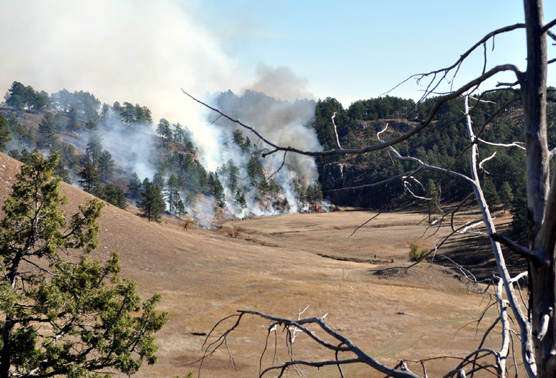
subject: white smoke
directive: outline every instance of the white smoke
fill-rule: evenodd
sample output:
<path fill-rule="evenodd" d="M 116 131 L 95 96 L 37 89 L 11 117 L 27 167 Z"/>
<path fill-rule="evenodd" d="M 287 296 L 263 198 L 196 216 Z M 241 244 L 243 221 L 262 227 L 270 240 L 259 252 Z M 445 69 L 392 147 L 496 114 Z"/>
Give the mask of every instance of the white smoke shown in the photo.
<path fill-rule="evenodd" d="M 223 150 L 222 145 L 225 139 L 221 129 L 208 121 L 211 115 L 209 111 L 198 104 L 196 111 L 188 114 L 184 122 L 192 137 L 192 141 L 199 152 L 201 158 L 201 162 L 207 171 L 215 172 L 222 164 L 223 159 L 220 155 Z M 210 102 L 210 98 L 204 101 Z"/>
<path fill-rule="evenodd" d="M 17 0 L 4 3 L 0 18 L 0 31 L 4 59 L 0 59 L 0 88 L 8 89 L 14 80 L 51 94 L 65 88 L 71 92 L 82 90 L 89 92 L 109 105 L 120 100 L 151 108 L 154 125 L 161 117 L 183 125 L 191 132 L 192 140 L 200 152 L 200 160 L 207 171 L 215 171 L 230 159 L 242 169 L 241 176 L 245 179 L 245 156 L 230 141 L 231 127 L 208 123 L 216 116 L 182 94 L 180 88 L 201 96 L 204 101 L 212 103 L 221 101 L 209 95 L 229 88 L 245 95 L 251 91 L 261 92 L 281 101 L 256 100 L 246 101 L 240 108 L 241 118 L 275 143 L 305 150 L 321 149 L 314 131 L 305 126 L 314 114 L 314 101 L 303 100 L 312 97 L 307 90 L 307 79 L 297 76 L 287 67 L 274 68 L 260 64 L 256 78 L 249 80 L 236 59 L 229 55 L 209 29 L 201 23 L 196 0 L 121 0 L 117 1 L 103 0 Z M 141 178 L 152 177 L 154 170 L 144 151 L 150 150 L 152 133 L 142 136 L 128 134 L 114 123 L 103 136 L 103 146 L 128 170 L 136 172 Z M 285 193 L 293 199 L 293 192 L 288 183 L 295 176 L 302 179 L 305 186 L 313 184 L 318 177 L 314 159 L 288 153 L 287 166 L 275 176 Z M 282 155 L 276 154 L 265 158 L 265 170 L 269 175 L 282 164 Z M 268 213 L 274 211 L 254 201 L 254 196 L 245 193 L 252 213 Z M 215 206 L 209 200 L 189 205 L 199 213 L 204 206 Z M 233 213 L 244 213 L 245 209 L 233 209 Z M 291 210 L 296 210 L 294 202 L 289 200 Z"/>
<path fill-rule="evenodd" d="M 260 93 L 247 90 L 240 99 L 229 93 L 224 93 L 217 100 L 218 106 L 221 110 L 234 116 L 255 129 L 268 140 L 280 146 L 289 146 L 306 151 L 321 151 L 322 147 L 319 142 L 315 130 L 308 126 L 313 119 L 316 105 L 314 101 L 300 99 L 296 99 L 292 102 L 288 101 L 279 101 L 275 98 L 264 95 Z M 296 154 L 288 154 L 286 160 L 288 164 L 295 167 L 303 181 L 303 186 L 313 185 L 318 177 L 314 158 Z M 281 165 L 283 154 L 279 153 L 268 156 L 270 165 L 277 168 Z M 256 140 L 256 136 L 243 133 Z M 229 122 L 222 122 L 221 124 L 230 126 Z"/>
<path fill-rule="evenodd" d="M 283 66 L 277 67 L 273 67 L 260 63 L 257 68 L 257 78 L 254 83 L 250 85 L 247 89 L 266 94 L 277 99 L 292 102 L 302 99 L 312 99 L 313 95 L 307 91 L 308 83 L 308 79 L 297 75 L 288 67 Z"/>
<path fill-rule="evenodd" d="M 297 195 L 293 185 L 300 182 L 302 189 L 315 184 L 318 176 L 315 162 L 313 158 L 295 154 L 288 155 L 285 161 L 282 153 L 267 155 L 261 163 L 267 179 L 272 179 L 279 187 L 281 194 L 276 197 L 262 196 L 252 185 L 247 169 L 248 164 L 254 152 L 253 148 L 244 150 L 235 143 L 232 135 L 234 131 L 240 130 L 243 137 L 249 138 L 251 143 L 259 153 L 269 148 L 252 133 L 216 113 L 210 114 L 204 127 L 217 138 L 218 144 L 210 148 L 198 147 L 203 151 L 202 155 L 210 170 L 218 172 L 220 180 L 224 186 L 226 210 L 235 217 L 244 217 L 250 215 L 272 215 L 285 212 L 292 213 L 299 211 Z M 302 150 L 321 150 L 316 133 L 309 125 L 314 116 L 315 102 L 311 100 L 284 101 L 247 88 L 241 97 L 230 91 L 222 93 L 211 102 L 223 112 L 251 126 L 275 144 L 295 147 Z M 298 80 L 287 70 L 281 68 L 274 70 L 268 68 L 257 83 L 261 85 L 270 76 L 276 81 L 284 72 L 288 74 L 281 81 L 291 83 L 287 88 L 295 88 Z M 238 187 L 235 191 L 231 190 L 231 184 L 227 168 L 232 164 L 238 168 Z M 241 207 L 236 198 L 238 192 L 244 195 L 246 207 Z M 190 129 L 197 144 L 201 147 L 206 142 L 195 136 L 195 131 Z"/>
<path fill-rule="evenodd" d="M 280 188 L 281 193 L 280 197 L 286 200 L 286 207 L 269 202 L 269 197 L 262 201 L 259 194 L 249 182 L 247 167 L 252 152 L 245 152 L 233 141 L 232 132 L 238 130 L 261 150 L 269 148 L 252 133 L 214 112 L 205 111 L 204 118 L 198 118 L 200 113 L 193 114 L 187 123 L 194 143 L 200 152 L 202 162 L 206 169 L 213 172 L 220 172 L 219 177 L 224 186 L 224 196 L 226 209 L 229 214 L 240 218 L 250 215 L 273 215 L 283 212 L 294 213 L 300 211 L 296 193 L 292 185 L 300 181 L 302 189 L 315 184 L 318 178 L 318 174 L 314 158 L 295 154 L 288 154 L 284 164 L 284 155 L 280 153 L 269 155 L 262 161 L 266 176 L 276 181 Z M 289 146 L 308 151 L 318 151 L 322 149 L 315 132 L 309 125 L 314 116 L 316 101 L 306 99 L 312 97 L 306 90 L 308 80 L 296 76 L 289 68 L 281 67 L 273 68 L 261 65 L 258 70 L 258 76 L 250 86 L 243 89 L 241 96 L 237 96 L 231 90 L 215 96 L 206 96 L 200 100 L 215 106 L 226 114 L 251 126 L 267 139 L 278 145 Z M 246 199 L 246 207 L 241 207 L 237 202 L 225 172 L 221 170 L 231 162 L 239 169 L 239 188 Z"/>
<path fill-rule="evenodd" d="M 151 153 L 154 135 L 150 132 L 151 128 L 151 124 L 139 124 L 127 125 L 122 122 L 120 117 L 110 110 L 106 116 L 103 123 L 100 127 L 100 134 L 102 138 L 102 148 L 109 151 L 115 161 L 119 163 L 126 170 L 132 173 L 136 173 L 142 182 L 147 177 L 150 181 L 156 172 L 150 160 Z"/>
<path fill-rule="evenodd" d="M 182 116 L 198 111 L 198 105 L 184 100 L 180 86 L 194 93 L 201 93 L 237 87 L 244 79 L 235 59 L 226 54 L 207 28 L 196 19 L 193 0 L 121 0 L 117 1 L 105 0 L 19 0 L 4 1 L 0 15 L 0 31 L 4 59 L 0 59 L 0 88 L 8 88 L 14 80 L 52 93 L 64 88 L 70 91 L 83 90 L 91 92 L 106 102 L 125 101 L 147 105 L 153 112 L 153 119 L 165 118 L 181 122 Z"/>

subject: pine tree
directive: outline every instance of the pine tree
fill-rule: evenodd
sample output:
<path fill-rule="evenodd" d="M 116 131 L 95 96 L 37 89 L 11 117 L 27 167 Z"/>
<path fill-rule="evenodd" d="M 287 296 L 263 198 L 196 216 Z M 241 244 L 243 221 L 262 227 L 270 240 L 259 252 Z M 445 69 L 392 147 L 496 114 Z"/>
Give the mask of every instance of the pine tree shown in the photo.
<path fill-rule="evenodd" d="M 64 164 L 62 159 L 60 158 L 56 166 L 55 171 L 55 175 L 60 178 L 65 182 L 71 184 L 71 180 L 69 171 L 66 168 Z"/>
<path fill-rule="evenodd" d="M 228 174 L 227 179 L 228 185 L 231 191 L 235 192 L 238 187 L 239 183 L 239 179 L 240 171 L 238 167 L 234 164 L 232 160 L 228 160 Z"/>
<path fill-rule="evenodd" d="M 117 186 L 110 183 L 98 188 L 97 193 L 98 197 L 107 202 L 124 210 L 127 206 L 127 201 L 125 196 L 125 192 Z"/>
<path fill-rule="evenodd" d="M 145 179 L 143 183 L 143 190 L 140 196 L 140 201 L 138 207 L 143 211 L 142 215 L 150 221 L 155 221 L 160 222 L 161 214 L 165 211 L 166 205 L 162 193 L 161 188 L 148 180 L 149 179 Z"/>
<path fill-rule="evenodd" d="M 306 190 L 305 193 L 305 197 L 308 202 L 314 202 L 315 197 L 313 189 L 314 188 L 310 185 L 309 185 Z"/>
<path fill-rule="evenodd" d="M 50 112 L 46 112 L 43 117 L 39 125 L 39 133 L 41 134 L 40 145 L 42 147 L 48 147 L 56 142 L 58 138 L 56 131 L 56 123 L 54 115 Z"/>
<path fill-rule="evenodd" d="M 168 179 L 166 185 L 166 199 L 168 203 L 169 208 L 169 212 L 173 214 L 176 213 L 177 207 L 178 202 L 181 201 L 178 189 L 178 181 L 175 175 L 171 175 Z"/>
<path fill-rule="evenodd" d="M 185 205 L 184 203 L 180 198 L 175 205 L 175 209 L 174 210 L 175 214 L 179 217 L 184 214 L 187 214 L 187 212 L 185 209 Z"/>
<path fill-rule="evenodd" d="M 133 199 L 138 200 L 140 196 L 140 194 L 142 190 L 142 184 L 137 174 L 138 173 L 133 173 L 129 183 L 128 186 L 128 192 Z"/>
<path fill-rule="evenodd" d="M 254 155 L 251 157 L 247 167 L 247 174 L 249 179 L 251 183 L 251 185 L 257 185 L 257 184 L 264 175 L 264 171 L 262 167 L 257 160 Z"/>
<path fill-rule="evenodd" d="M 65 131 L 67 127 L 67 122 L 63 114 L 58 112 L 59 113 L 56 113 L 54 118 L 55 120 L 56 128 L 56 132 L 59 134 Z"/>
<path fill-rule="evenodd" d="M 8 127 L 10 131 L 14 136 L 17 141 L 18 139 L 18 146 L 19 144 L 19 139 L 23 139 L 24 138 L 27 131 L 25 127 L 21 124 L 15 114 L 12 114 L 9 119 L 8 122 Z"/>
<path fill-rule="evenodd" d="M 210 172 L 208 177 L 207 184 L 210 195 L 211 194 L 215 197 L 218 202 L 222 205 L 224 201 L 224 189 L 220 181 L 217 173 Z"/>
<path fill-rule="evenodd" d="M 86 147 L 86 154 L 87 162 L 89 162 L 95 167 L 97 166 L 98 160 L 102 152 L 102 144 L 100 136 L 96 133 L 92 133 L 89 138 L 88 143 Z"/>
<path fill-rule="evenodd" d="M 164 118 L 160 119 L 160 120 L 156 130 L 157 134 L 161 137 L 165 145 L 168 145 L 173 139 L 173 135 L 169 121 L 168 121 Z"/>
<path fill-rule="evenodd" d="M 5 96 L 6 102 L 7 105 L 14 108 L 17 111 L 22 111 L 24 108 L 27 95 L 27 89 L 21 82 L 14 81 L 8 92 Z"/>
<path fill-rule="evenodd" d="M 428 212 L 428 220 L 429 224 L 433 222 L 432 214 L 437 213 L 442 213 L 440 206 L 440 198 L 439 194 L 438 189 L 433 179 L 428 179 L 425 188 L 425 194 L 428 199 L 426 203 L 426 207 Z"/>
<path fill-rule="evenodd" d="M 164 169 L 163 167 L 159 167 L 158 171 L 154 175 L 152 183 L 160 189 L 160 191 L 162 191 L 165 185 L 164 174 Z"/>
<path fill-rule="evenodd" d="M 115 163 L 109 151 L 105 150 L 101 152 L 98 158 L 98 171 L 99 177 L 101 182 L 105 182 L 110 179 L 114 171 Z"/>
<path fill-rule="evenodd" d="M 514 197 L 510 184 L 506 181 L 504 181 L 500 189 L 500 192 L 501 200 L 504 205 L 504 213 L 512 203 L 514 199 Z"/>
<path fill-rule="evenodd" d="M 238 145 L 241 149 L 244 152 L 248 150 L 250 146 L 250 142 L 248 138 L 246 139 L 248 140 L 244 140 L 243 137 L 241 130 L 237 129 L 233 132 L 233 139 L 236 145 Z"/>
<path fill-rule="evenodd" d="M 245 209 L 247 206 L 246 200 L 244 194 L 241 190 L 238 190 L 238 191 L 235 196 L 235 198 L 234 198 L 237 204 L 243 209 Z"/>
<path fill-rule="evenodd" d="M 482 186 L 485 198 L 487 202 L 491 208 L 494 208 L 494 206 L 500 204 L 500 198 L 495 185 L 490 177 L 485 177 Z"/>
<path fill-rule="evenodd" d="M 78 114 L 77 110 L 72 104 L 69 108 L 68 113 L 69 121 L 66 126 L 67 127 L 67 131 L 75 131 L 79 130 L 80 126 Z"/>
<path fill-rule="evenodd" d="M 168 314 L 156 312 L 155 305 L 160 298 L 156 295 L 142 303 L 136 292 L 136 282 L 120 278 L 119 256 L 116 252 L 105 264 L 88 259 L 89 253 L 98 246 L 97 236 L 99 228 L 97 221 L 103 204 L 96 199 L 80 207 L 80 212 L 67 218 L 59 208 L 67 199 L 60 194 L 60 179 L 52 177 L 59 157 L 55 154 L 47 161 L 37 152 L 31 154 L 29 164 L 23 166 L 11 194 L 4 202 L 3 211 L 4 217 L 0 222 L 0 263 L 2 267 L 0 278 L 0 377 L 45 377 L 49 376 L 94 377 L 111 370 L 128 375 L 135 373 L 145 360 L 150 364 L 156 362 L 156 347 L 153 336 L 166 322 Z M 73 251 L 69 260 L 67 250 Z"/>
<path fill-rule="evenodd" d="M 92 194 L 96 194 L 100 183 L 99 175 L 96 169 L 92 163 L 87 163 L 87 164 L 79 175 L 81 179 L 79 181 L 85 191 Z"/>
<path fill-rule="evenodd" d="M 315 197 L 316 201 L 321 202 L 323 201 L 323 197 L 322 188 L 320 182 L 318 182 L 314 185 L 314 189 Z"/>
<path fill-rule="evenodd" d="M 1 114 L 0 115 L 0 152 L 5 151 L 7 148 L 7 144 L 12 140 L 10 136 L 10 132 L 8 128 L 8 122 L 6 118 Z"/>

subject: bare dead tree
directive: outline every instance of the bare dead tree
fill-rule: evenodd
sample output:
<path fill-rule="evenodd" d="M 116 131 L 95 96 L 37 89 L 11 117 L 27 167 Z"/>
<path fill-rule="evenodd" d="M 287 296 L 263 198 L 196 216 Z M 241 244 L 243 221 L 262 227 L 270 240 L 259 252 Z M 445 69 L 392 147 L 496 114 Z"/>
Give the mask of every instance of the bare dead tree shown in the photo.
<path fill-rule="evenodd" d="M 267 139 L 254 128 L 187 94 L 191 98 L 250 131 L 272 148 L 264 155 L 295 153 L 312 156 L 353 155 L 388 149 L 396 158 L 413 162 L 419 167 L 401 178 L 411 177 L 424 170 L 430 170 L 463 179 L 471 185 L 482 215 L 482 222 L 486 227 L 498 269 L 495 293 L 499 316 L 486 333 L 477 350 L 471 352 L 452 370 L 444 377 L 471 377 L 479 371 L 491 372 L 493 376 L 506 377 L 513 334 L 519 339 L 521 359 L 527 375 L 532 378 L 556 378 L 556 174 L 549 178 L 550 159 L 555 153 L 548 148 L 546 110 L 547 100 L 555 101 L 546 94 L 548 64 L 556 63 L 556 58 L 549 59 L 547 55 L 547 36 L 556 41 L 556 36 L 550 29 L 556 26 L 556 19 L 545 24 L 542 0 L 524 0 L 525 22 L 497 29 L 487 34 L 469 49 L 453 64 L 445 68 L 409 77 L 426 83 L 423 99 L 435 94 L 444 80 L 452 80 L 470 55 L 482 47 L 484 52 L 484 65 L 481 73 L 474 79 L 438 97 L 429 113 L 420 124 L 404 134 L 389 140 L 382 140 L 378 134 L 376 142 L 362 148 L 342 149 L 338 141 L 338 149 L 323 151 L 305 151 L 286 146 L 280 146 Z M 516 92 L 523 106 L 527 177 L 528 245 L 522 245 L 497 232 L 479 181 L 478 143 L 486 142 L 474 131 L 467 98 L 478 90 L 482 83 L 504 72 L 514 73 L 515 82 L 498 84 L 499 86 Z M 290 358 L 287 362 L 273 363 L 259 372 L 261 377 L 270 372 L 277 372 L 280 378 L 292 366 L 338 366 L 340 377 L 344 376 L 341 366 L 356 363 L 363 363 L 391 377 L 427 377 L 425 361 L 419 361 L 424 370 L 420 374 L 410 371 L 404 360 L 392 367 L 386 366 L 362 351 L 347 338 L 334 330 L 321 318 L 310 318 L 294 320 L 280 318 L 254 311 L 243 310 L 232 316 L 236 322 L 224 332 L 217 335 L 218 323 L 208 336 L 217 339 L 204 347 L 206 357 L 225 344 L 230 334 L 247 315 L 269 320 L 269 335 L 278 328 L 284 329 Z M 400 155 L 395 146 L 432 125 L 433 120 L 442 104 L 462 97 L 465 102 L 465 121 L 469 144 L 465 151 L 470 156 L 471 174 L 467 176 L 454 171 L 451 167 L 445 168 L 432 166 L 414 157 Z M 525 28 L 527 49 L 527 66 L 524 72 L 513 64 L 503 64 L 487 69 L 487 44 L 499 35 Z M 293 351 L 294 336 L 300 332 L 333 353 L 333 358 L 317 361 L 295 359 Z M 502 251 L 502 245 L 528 261 L 528 271 L 513 276 L 509 273 Z M 484 340 L 497 324 L 501 325 L 501 344 L 497 350 L 484 348 Z M 523 299 L 519 282 L 525 275 L 529 278 L 528 302 Z M 501 147 L 522 146 L 517 143 Z M 463 227 L 467 229 L 475 224 Z"/>

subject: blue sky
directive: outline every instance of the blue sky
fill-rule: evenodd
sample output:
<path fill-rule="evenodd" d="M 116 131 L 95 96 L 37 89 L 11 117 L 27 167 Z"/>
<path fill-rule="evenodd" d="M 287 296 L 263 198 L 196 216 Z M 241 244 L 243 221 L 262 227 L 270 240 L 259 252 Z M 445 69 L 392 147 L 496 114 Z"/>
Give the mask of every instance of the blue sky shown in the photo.
<path fill-rule="evenodd" d="M 349 104 L 350 99 L 377 97 L 411 74 L 427 71 L 449 65 L 476 41 L 493 29 L 523 21 L 523 2 L 514 0 L 418 1 L 409 0 L 369 1 L 236 1 L 232 2 L 213 0 L 206 2 L 206 22 L 215 21 L 214 31 L 223 42 L 227 51 L 241 60 L 244 67 L 254 67 L 261 62 L 276 66 L 288 66 L 298 75 L 307 78 L 310 92 L 317 98 L 335 97 Z M 488 51 L 491 63 L 513 62 L 524 67 L 523 30 L 497 38 L 495 52 Z M 472 78 L 482 61 L 482 49 L 468 69 L 461 72 L 459 83 Z M 418 97 L 420 87 L 407 84 L 395 93 L 403 97 Z M 545 16 L 548 21 L 556 16 L 556 8 L 552 1 L 545 1 Z"/>
<path fill-rule="evenodd" d="M 125 101 L 150 106 L 156 119 L 163 117 L 177 121 L 194 116 L 199 119 L 193 104 L 185 102 L 180 87 L 198 96 L 210 98 L 207 94 L 230 89 L 237 93 L 248 88 L 268 91 L 278 97 L 310 96 L 316 98 L 335 97 L 347 107 L 352 101 L 379 96 L 412 74 L 429 71 L 452 64 L 467 48 L 493 29 L 523 21 L 522 0 L 424 0 L 346 0 L 342 1 L 288 0 L 78 0 L 0 0 L 0 34 L 4 59 L 0 59 L 0 90 L 7 90 L 14 80 L 51 93 L 61 89 L 90 91 L 103 102 Z M 488 65 L 510 62 L 525 67 L 523 30 L 496 38 L 496 50 L 488 52 Z M 482 67 L 482 49 L 463 67 L 455 81 L 456 87 L 475 77 Z M 423 88 L 410 81 L 390 94 L 418 99 Z M 545 20 L 556 18 L 556 1 L 545 1 Z M 549 56 L 556 57 L 556 47 L 550 45 Z M 549 76 L 549 85 L 556 85 L 554 79 Z"/>

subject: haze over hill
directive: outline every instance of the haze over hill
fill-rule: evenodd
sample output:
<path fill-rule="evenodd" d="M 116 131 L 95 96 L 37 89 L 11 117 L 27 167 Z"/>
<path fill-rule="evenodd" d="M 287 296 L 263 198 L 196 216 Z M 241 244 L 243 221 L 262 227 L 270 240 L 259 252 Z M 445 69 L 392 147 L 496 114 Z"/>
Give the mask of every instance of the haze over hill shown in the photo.
<path fill-rule="evenodd" d="M 5 94 L 6 104 L 0 112 L 10 119 L 7 126 L 13 140 L 7 147 L 12 156 L 24 160 L 26 151 L 38 147 L 45 154 L 59 151 L 62 161 L 59 172 L 65 179 L 114 204 L 139 203 L 147 179 L 165 194 L 166 210 L 177 217 L 187 215 L 206 227 L 214 226 L 223 217 L 244 217 L 254 215 L 271 215 L 329 208 L 330 204 L 379 209 L 394 208 L 410 204 L 430 208 L 430 199 L 436 191 L 440 202 L 462 201 L 471 190 L 466 181 L 443 177 L 431 171 L 419 171 L 418 181 L 403 179 L 402 173 L 412 173 L 418 165 L 410 159 L 392 159 L 387 150 L 371 154 L 321 157 L 316 159 L 296 154 L 269 153 L 268 147 L 246 129 L 215 112 L 205 113 L 202 104 L 196 108 L 205 116 L 188 125 L 162 118 L 154 121 L 149 106 L 116 101 L 112 105 L 104 104 L 91 93 L 81 91 L 72 93 L 64 89 L 51 94 L 15 81 Z M 230 91 L 219 93 L 212 104 L 232 117 L 250 125 L 276 144 L 310 151 L 331 150 L 338 148 L 359 148 L 377 143 L 377 134 L 383 129 L 382 138 L 391 139 L 418 126 L 435 102 L 434 97 L 418 104 L 412 100 L 388 96 L 356 101 L 346 109 L 335 99 L 286 101 L 247 89 L 241 97 Z M 497 153 L 497 158 L 487 160 L 480 178 L 490 203 L 508 209 L 521 207 L 515 201 L 523 198 L 524 154 L 520 148 L 500 149 L 491 143 L 521 143 L 521 107 L 509 101 L 510 93 L 502 91 L 484 93 L 484 100 L 472 109 L 473 123 L 484 124 L 482 138 L 489 143 L 481 149 L 486 156 Z M 468 143 L 461 123 L 462 99 L 441 108 L 434 125 L 400 146 L 400 152 L 439 166 L 448 166 L 464 175 L 468 172 L 469 162 L 458 154 Z M 272 69 L 254 88 L 266 88 L 277 79 Z M 489 120 L 488 115 L 496 111 L 499 117 Z M 556 108 L 550 105 L 548 114 L 554 114 Z"/>
<path fill-rule="evenodd" d="M 8 126 L 12 141 L 6 146 L 12 156 L 24 160 L 28 150 L 38 147 L 46 155 L 58 151 L 62 159 L 59 173 L 66 181 L 119 206 L 125 206 L 124 193 L 131 202 L 140 200 L 146 184 L 145 180 L 153 182 L 166 197 L 166 211 L 178 217 L 187 214 L 206 227 L 215 226 L 217 211 L 224 217 L 241 217 L 266 214 L 295 213 L 318 201 L 322 208 L 317 169 L 313 158 L 291 155 L 285 158 L 278 155 L 260 157 L 267 147 L 232 122 L 225 122 L 216 113 L 194 123 L 185 125 L 162 118 L 157 123 L 153 122 L 150 109 L 144 105 L 116 102 L 112 105 L 102 104 L 93 94 L 83 91 L 71 93 L 64 89 L 51 95 L 15 81 L 6 94 L 6 104 L 1 112 L 9 119 Z M 315 101 L 301 100 L 290 102 L 276 99 L 259 92 L 247 90 L 241 98 L 231 92 L 221 93 L 216 98 L 222 109 L 243 120 L 257 125 L 257 129 L 279 144 L 285 144 L 308 150 L 322 150 L 315 132 L 309 125 L 314 116 Z"/>

